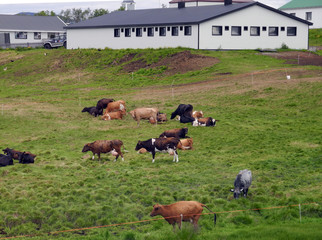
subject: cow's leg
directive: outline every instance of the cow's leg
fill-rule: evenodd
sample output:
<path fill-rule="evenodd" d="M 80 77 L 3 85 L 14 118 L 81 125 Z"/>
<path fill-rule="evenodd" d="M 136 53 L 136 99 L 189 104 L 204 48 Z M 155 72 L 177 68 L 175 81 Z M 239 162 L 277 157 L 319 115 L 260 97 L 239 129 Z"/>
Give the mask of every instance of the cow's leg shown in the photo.
<path fill-rule="evenodd" d="M 177 150 L 176 149 L 174 153 L 176 154 L 174 154 L 176 158 L 176 162 L 179 162 Z"/>
<path fill-rule="evenodd" d="M 92 160 L 96 159 L 95 158 L 95 153 L 93 153 Z"/>
<path fill-rule="evenodd" d="M 155 151 L 152 151 L 151 153 L 153 158 L 152 161 L 153 164 L 155 161 Z"/>

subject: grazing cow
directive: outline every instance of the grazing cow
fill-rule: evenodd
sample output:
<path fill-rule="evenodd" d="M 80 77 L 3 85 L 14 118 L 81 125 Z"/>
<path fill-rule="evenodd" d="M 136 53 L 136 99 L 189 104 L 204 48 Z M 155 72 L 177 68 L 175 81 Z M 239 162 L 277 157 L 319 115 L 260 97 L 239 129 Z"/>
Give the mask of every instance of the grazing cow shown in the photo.
<path fill-rule="evenodd" d="M 8 166 L 9 165 L 13 165 L 13 157 L 11 153 L 7 154 L 9 155 L 1 155 L 0 158 L 0 167 Z"/>
<path fill-rule="evenodd" d="M 26 164 L 34 163 L 34 157 L 33 155 L 29 153 L 24 152 L 20 155 L 19 159 L 19 163 Z"/>
<path fill-rule="evenodd" d="M 116 112 L 111 112 L 107 113 L 105 112 L 103 116 L 100 118 L 103 120 L 107 120 L 122 119 L 125 114 L 125 111 L 118 111 Z"/>
<path fill-rule="evenodd" d="M 102 115 L 103 114 L 103 110 L 107 108 L 107 107 L 110 102 L 114 102 L 114 99 L 110 99 L 104 98 L 102 99 L 100 99 L 97 103 L 96 107 L 99 112 L 99 115 Z"/>
<path fill-rule="evenodd" d="M 197 119 L 202 118 L 204 117 L 204 115 L 202 111 L 193 111 L 192 116 L 194 118 L 199 118 Z"/>
<path fill-rule="evenodd" d="M 181 139 L 177 146 L 178 149 L 184 150 L 188 150 L 192 149 L 193 141 L 193 139 L 192 138 L 189 138 L 185 139 Z"/>
<path fill-rule="evenodd" d="M 160 122 L 166 122 L 167 121 L 167 117 L 166 113 L 160 113 L 160 111 L 157 115 L 157 121 Z"/>
<path fill-rule="evenodd" d="M 167 137 L 186 138 L 190 138 L 189 137 L 185 135 L 188 133 L 188 128 L 184 127 L 186 128 L 181 128 L 173 129 L 165 131 L 159 136 L 161 138 L 162 137 L 166 138 Z"/>
<path fill-rule="evenodd" d="M 183 123 L 193 122 L 195 120 L 192 116 L 192 114 L 193 106 L 189 104 L 188 105 L 184 104 L 180 104 L 177 108 L 171 115 L 171 119 L 174 119 L 178 114 L 180 117 L 180 122 Z"/>
<path fill-rule="evenodd" d="M 23 152 L 8 148 L 4 149 L 3 148 L 3 152 L 7 155 L 11 154 L 13 159 L 19 160 L 19 159 L 23 153 Z M 36 156 L 36 155 L 29 152 L 26 153 L 30 154 L 34 159 Z"/>
<path fill-rule="evenodd" d="M 147 119 L 151 121 L 149 122 L 153 122 L 157 123 L 157 116 L 158 112 L 159 112 L 157 108 L 137 108 L 131 111 L 130 112 L 130 113 L 133 118 L 133 119 L 137 121 L 137 125 L 139 126 L 141 118 L 142 119 Z"/>
<path fill-rule="evenodd" d="M 245 198 L 247 197 L 248 190 L 252 182 L 252 174 L 250 170 L 244 169 L 245 170 L 241 170 L 236 177 L 235 181 L 234 182 L 234 189 L 231 189 L 231 192 L 234 192 L 234 198 L 237 199 L 238 199 L 242 191 Z"/>
<path fill-rule="evenodd" d="M 203 118 L 197 119 L 197 118 L 193 121 L 192 125 L 195 126 L 209 126 L 213 127 L 217 124 L 215 123 L 219 120 L 216 120 L 210 117 L 205 117 L 207 118 Z"/>
<path fill-rule="evenodd" d="M 126 112 L 125 101 L 121 100 L 117 100 L 119 101 L 111 102 L 109 103 L 106 108 L 104 114 L 112 112 L 121 111 Z"/>
<path fill-rule="evenodd" d="M 155 159 L 155 153 L 158 152 L 168 152 L 169 154 L 173 153 L 174 155 L 173 162 L 178 162 L 178 154 L 176 150 L 178 144 L 180 140 L 177 138 L 172 137 L 170 138 L 155 138 L 149 139 L 145 141 L 138 141 L 138 142 L 135 149 L 137 151 L 142 148 L 144 148 L 149 152 L 151 152 L 153 158 L 152 163 L 154 163 Z"/>
<path fill-rule="evenodd" d="M 153 209 L 150 215 L 151 217 L 159 215 L 161 215 L 169 224 L 173 225 L 173 230 L 175 230 L 175 224 L 178 224 L 179 229 L 181 229 L 181 227 L 182 221 L 187 222 L 191 222 L 194 226 L 196 230 L 198 226 L 198 221 L 202 213 L 203 209 L 203 207 L 205 207 L 211 212 L 212 212 L 207 206 L 203 204 L 196 201 L 180 201 L 169 205 L 163 205 L 157 204 L 153 206 Z M 216 215 L 214 212 L 214 224 L 216 224 Z"/>
<path fill-rule="evenodd" d="M 92 107 L 86 107 L 81 111 L 83 112 L 87 112 L 93 116 L 96 117 L 99 115 L 100 115 L 100 113 L 98 109 L 94 106 Z"/>
<path fill-rule="evenodd" d="M 123 162 L 124 160 L 121 150 L 122 145 L 124 149 L 123 142 L 120 140 L 110 140 L 112 141 L 106 140 L 98 140 L 91 143 L 87 143 L 83 148 L 82 152 L 92 151 L 93 155 L 92 159 L 94 159 L 96 153 L 98 156 L 99 161 L 100 159 L 100 154 L 103 153 L 110 153 L 114 156 L 116 156 L 114 163 L 118 158 L 120 154 Z"/>

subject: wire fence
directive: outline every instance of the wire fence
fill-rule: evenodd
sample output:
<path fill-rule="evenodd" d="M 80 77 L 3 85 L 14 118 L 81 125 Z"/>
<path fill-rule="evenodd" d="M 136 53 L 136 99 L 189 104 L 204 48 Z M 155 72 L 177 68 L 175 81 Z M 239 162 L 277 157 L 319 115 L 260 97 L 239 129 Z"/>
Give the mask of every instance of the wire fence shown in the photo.
<path fill-rule="evenodd" d="M 45 233 L 33 234 L 27 235 L 23 235 L 7 237 L 1 237 L 0 240 L 5 239 L 14 239 L 21 238 L 34 237 L 38 237 L 46 234 L 49 235 L 58 235 L 56 234 L 71 232 L 88 230 L 95 229 L 103 228 L 120 226 L 125 225 L 129 225 L 147 222 L 157 221 L 167 219 L 174 218 L 178 218 L 182 219 L 184 216 L 187 217 L 191 215 L 184 215 L 180 214 L 180 215 L 166 217 L 143 220 L 128 222 L 112 224 L 99 226 L 95 226 L 89 227 L 79 228 L 64 230 L 56 231 Z M 213 212 L 197 214 L 193 214 L 194 216 L 197 215 L 221 214 L 229 213 L 244 212 L 249 211 L 270 210 L 286 208 L 293 207 L 299 207 L 299 211 L 300 223 L 302 217 L 301 210 L 301 206 L 310 205 L 319 205 L 319 203 L 315 202 L 311 202 L 313 203 L 306 203 L 290 205 L 282 206 L 277 206 L 261 208 L 249 209 L 237 210 L 227 211 Z"/>

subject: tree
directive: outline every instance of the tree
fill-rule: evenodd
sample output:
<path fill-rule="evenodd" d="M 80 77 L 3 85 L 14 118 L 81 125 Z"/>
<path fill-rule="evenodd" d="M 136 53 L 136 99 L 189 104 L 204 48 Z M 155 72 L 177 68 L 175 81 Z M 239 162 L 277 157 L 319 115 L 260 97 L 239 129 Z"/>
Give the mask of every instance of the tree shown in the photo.
<path fill-rule="evenodd" d="M 55 12 L 51 11 L 49 12 L 48 10 L 44 11 L 44 10 L 37 13 L 33 14 L 36 16 L 56 16 Z"/>
<path fill-rule="evenodd" d="M 109 13 L 110 12 L 106 9 L 101 8 L 99 9 L 94 9 L 91 14 L 90 18 L 92 18 L 104 15 Z"/>

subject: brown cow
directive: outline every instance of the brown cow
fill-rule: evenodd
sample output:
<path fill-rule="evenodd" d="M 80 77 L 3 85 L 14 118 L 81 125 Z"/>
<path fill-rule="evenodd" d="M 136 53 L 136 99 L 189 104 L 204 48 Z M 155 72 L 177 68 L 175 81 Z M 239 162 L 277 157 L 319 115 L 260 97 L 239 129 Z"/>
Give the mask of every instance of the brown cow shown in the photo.
<path fill-rule="evenodd" d="M 202 111 L 193 111 L 192 116 L 194 118 L 199 118 L 197 119 L 204 117 L 204 115 Z"/>
<path fill-rule="evenodd" d="M 117 100 L 119 101 L 111 102 L 107 105 L 107 106 L 105 110 L 104 115 L 107 113 L 119 111 L 123 111 L 126 112 L 126 110 L 125 101 L 121 100 Z"/>
<path fill-rule="evenodd" d="M 175 230 L 175 224 L 177 223 L 180 230 L 181 228 L 182 221 L 191 222 L 194 226 L 196 230 L 198 226 L 197 224 L 203 210 L 203 207 L 205 207 L 211 212 L 212 212 L 207 206 L 203 204 L 196 201 L 180 201 L 169 205 L 163 205 L 157 204 L 153 206 L 153 209 L 150 215 L 151 217 L 159 215 L 163 216 L 168 223 L 172 225 L 173 225 L 173 229 Z M 214 222 L 216 225 L 216 215 L 214 212 Z"/>
<path fill-rule="evenodd" d="M 97 154 L 100 161 L 100 154 L 103 153 L 110 153 L 114 156 L 116 156 L 115 161 L 114 159 L 115 162 L 120 154 L 122 158 L 122 161 L 124 161 L 123 155 L 121 151 L 121 147 L 122 145 L 124 149 L 123 142 L 120 140 L 110 140 L 112 141 L 106 140 L 98 140 L 91 143 L 87 143 L 83 148 L 82 152 L 92 151 L 93 155 L 92 159 L 96 158 L 95 157 L 95 154 Z"/>
<path fill-rule="evenodd" d="M 167 114 L 165 113 L 158 113 L 157 117 L 157 121 L 160 122 L 166 122 L 167 120 Z"/>
<path fill-rule="evenodd" d="M 191 138 L 187 138 L 189 139 L 181 139 L 177 146 L 177 148 L 183 150 L 187 150 L 192 149 L 193 141 L 193 139 Z"/>
<path fill-rule="evenodd" d="M 114 112 L 104 113 L 104 115 L 100 118 L 103 120 L 107 120 L 122 119 L 125 114 L 125 111 L 116 111 L 118 112 Z"/>
<path fill-rule="evenodd" d="M 157 116 L 158 112 L 159 112 L 157 108 L 138 108 L 133 110 L 129 112 L 133 118 L 133 119 L 137 121 L 137 125 L 139 126 L 141 118 L 142 119 L 147 119 L 151 122 L 153 123 L 153 122 L 157 123 Z"/>
<path fill-rule="evenodd" d="M 96 108 L 98 112 L 98 115 L 102 115 L 103 114 L 103 110 L 107 107 L 110 102 L 114 102 L 114 99 L 110 99 L 105 98 L 101 99 L 97 102 Z"/>
<path fill-rule="evenodd" d="M 164 131 L 159 137 L 161 138 L 162 137 L 170 137 L 183 138 L 187 138 L 185 137 L 189 138 L 189 137 L 185 135 L 188 133 L 188 128 L 184 127 L 186 128 L 180 128 L 168 130 Z"/>

